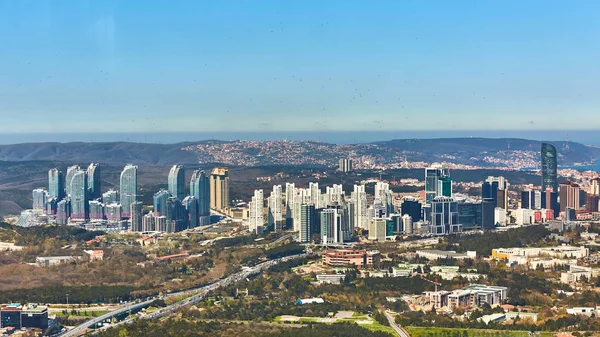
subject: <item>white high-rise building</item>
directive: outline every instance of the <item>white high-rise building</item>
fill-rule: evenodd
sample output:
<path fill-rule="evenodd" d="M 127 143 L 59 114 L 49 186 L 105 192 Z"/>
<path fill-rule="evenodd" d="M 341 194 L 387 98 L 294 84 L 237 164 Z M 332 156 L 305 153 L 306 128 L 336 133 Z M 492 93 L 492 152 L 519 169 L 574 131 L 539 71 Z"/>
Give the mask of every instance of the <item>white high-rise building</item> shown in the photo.
<path fill-rule="evenodd" d="M 275 185 L 269 197 L 268 204 L 268 222 L 270 229 L 271 227 L 275 230 L 282 230 L 282 185 Z"/>
<path fill-rule="evenodd" d="M 315 207 L 316 209 L 320 208 L 320 201 L 321 195 L 319 187 L 317 182 L 310 182 L 309 185 L 309 190 L 311 201 L 311 202 Z"/>
<path fill-rule="evenodd" d="M 321 221 L 321 241 L 323 245 L 332 244 L 336 244 L 343 243 L 344 239 L 343 226 L 343 221 L 346 220 L 342 217 L 344 210 L 339 209 L 335 208 L 329 208 L 321 211 L 320 219 Z"/>
<path fill-rule="evenodd" d="M 264 220 L 264 196 L 262 190 L 255 190 L 252 199 L 249 204 L 249 230 L 252 232 L 262 232 L 265 221 Z"/>
<path fill-rule="evenodd" d="M 285 192 L 286 200 L 285 204 L 286 208 L 286 227 L 289 228 L 291 227 L 289 223 L 293 221 L 293 212 L 294 198 L 296 194 L 295 189 L 295 184 L 293 183 L 286 183 L 285 188 Z"/>
<path fill-rule="evenodd" d="M 354 205 L 354 214 L 352 215 L 354 218 L 354 226 L 361 228 L 366 229 L 368 225 L 367 214 L 367 196 L 364 185 L 354 185 L 354 190 L 351 194 L 351 199 Z"/>
<path fill-rule="evenodd" d="M 385 207 L 385 211 L 386 215 L 394 213 L 393 194 L 389 187 L 389 183 L 378 181 L 375 186 L 374 197 L 375 201 L 379 201 Z"/>
<path fill-rule="evenodd" d="M 336 204 L 341 204 L 344 200 L 344 193 L 343 188 L 341 184 L 335 184 L 332 186 L 327 186 L 326 189 L 326 195 L 325 193 L 327 203 L 322 205 L 323 206 L 330 206 Z"/>

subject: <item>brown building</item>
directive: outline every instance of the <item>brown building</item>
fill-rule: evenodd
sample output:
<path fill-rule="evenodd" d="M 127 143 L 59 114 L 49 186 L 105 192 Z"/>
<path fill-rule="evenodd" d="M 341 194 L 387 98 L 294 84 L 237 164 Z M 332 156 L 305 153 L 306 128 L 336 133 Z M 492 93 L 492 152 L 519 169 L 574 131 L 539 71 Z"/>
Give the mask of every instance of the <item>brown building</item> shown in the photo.
<path fill-rule="evenodd" d="M 564 212 L 566 208 L 571 208 L 575 210 L 580 210 L 580 189 L 579 185 L 571 181 L 565 181 L 559 185 L 559 197 L 560 211 Z"/>
<path fill-rule="evenodd" d="M 350 249 L 330 249 L 322 255 L 322 263 L 331 266 L 347 266 L 354 265 L 358 268 L 363 268 L 372 266 L 375 263 L 379 262 L 380 258 L 380 253 L 376 251 L 358 250 Z"/>

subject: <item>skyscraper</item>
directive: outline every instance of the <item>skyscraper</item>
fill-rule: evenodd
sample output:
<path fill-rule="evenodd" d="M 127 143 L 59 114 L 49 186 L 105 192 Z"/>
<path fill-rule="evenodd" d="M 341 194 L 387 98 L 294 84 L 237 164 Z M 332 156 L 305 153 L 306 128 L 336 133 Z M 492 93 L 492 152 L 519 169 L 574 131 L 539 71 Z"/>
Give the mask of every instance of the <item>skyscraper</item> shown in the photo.
<path fill-rule="evenodd" d="M 320 201 L 321 193 L 319 187 L 318 182 L 310 182 L 309 185 L 309 191 L 311 199 L 311 203 L 315 205 L 315 208 L 320 208 Z"/>
<path fill-rule="evenodd" d="M 458 221 L 458 209 L 457 202 L 452 200 L 452 198 L 444 197 L 435 197 L 431 204 L 431 222 L 432 234 L 437 235 L 443 235 L 463 231 Z"/>
<path fill-rule="evenodd" d="M 105 205 L 101 202 L 97 200 L 90 200 L 89 203 L 89 217 L 91 221 L 100 221 L 104 219 L 105 217 L 104 213 Z"/>
<path fill-rule="evenodd" d="M 46 209 L 46 203 L 48 199 L 48 192 L 43 189 L 34 189 L 32 193 L 33 206 L 33 210 L 40 213 L 44 213 Z"/>
<path fill-rule="evenodd" d="M 354 219 L 354 226 L 361 228 L 366 229 L 368 224 L 367 221 L 367 197 L 364 185 L 354 185 L 354 190 L 351 194 L 351 199 L 355 206 L 353 215 Z"/>
<path fill-rule="evenodd" d="M 419 221 L 421 218 L 421 204 L 419 201 L 414 198 L 410 197 L 405 197 L 402 203 L 401 208 L 401 214 L 404 215 L 408 215 L 415 221 Z"/>
<path fill-rule="evenodd" d="M 552 145 L 548 143 L 542 143 L 541 148 L 541 158 L 542 180 L 542 191 L 546 191 L 547 188 L 551 188 L 554 192 L 558 192 L 557 177 L 557 155 L 556 148 Z"/>
<path fill-rule="evenodd" d="M 56 198 L 60 200 L 64 197 L 65 191 L 65 184 L 64 177 L 62 172 L 55 168 L 49 170 L 48 174 L 49 184 L 49 198 Z"/>
<path fill-rule="evenodd" d="M 564 212 L 566 208 L 570 208 L 576 211 L 580 209 L 580 189 L 579 185 L 571 181 L 565 181 L 559 185 L 559 196 L 560 212 Z"/>
<path fill-rule="evenodd" d="M 118 191 L 112 189 L 108 191 L 103 193 L 102 196 L 102 202 L 106 204 L 115 203 L 119 202 L 119 198 Z"/>
<path fill-rule="evenodd" d="M 276 230 L 281 230 L 282 228 L 283 217 L 282 216 L 282 185 L 274 185 L 271 193 L 268 199 L 268 224 L 269 228 Z"/>
<path fill-rule="evenodd" d="M 88 189 L 89 199 L 96 199 L 101 198 L 102 194 L 101 193 L 101 171 L 99 163 L 91 163 L 88 167 L 87 171 L 88 183 Z"/>
<path fill-rule="evenodd" d="M 445 168 L 440 165 L 433 165 L 430 167 L 425 169 L 425 200 L 426 204 L 431 203 L 435 197 L 452 197 L 452 179 L 451 181 L 449 170 Z"/>
<path fill-rule="evenodd" d="M 115 203 L 111 203 L 113 204 L 109 204 L 105 205 L 105 212 L 107 220 L 111 223 L 116 223 L 120 222 L 123 216 L 123 209 L 121 204 Z M 127 212 L 130 214 L 131 210 Z M 129 206 L 133 205 L 133 203 Z"/>
<path fill-rule="evenodd" d="M 187 220 L 189 229 L 190 228 L 194 228 L 199 226 L 198 207 L 198 203 L 195 197 L 193 196 L 189 196 L 185 197 L 182 203 L 185 208 L 187 212 L 188 218 Z"/>
<path fill-rule="evenodd" d="M 342 232 L 342 218 L 339 209 L 335 208 L 328 208 L 322 210 L 320 214 L 321 234 L 321 241 L 323 245 L 343 243 L 344 240 Z"/>
<path fill-rule="evenodd" d="M 293 227 L 293 221 L 294 215 L 293 217 L 294 198 L 296 193 L 295 190 L 295 184 L 293 183 L 286 183 L 285 191 L 285 195 L 286 217 L 286 226 L 288 229 Z"/>
<path fill-rule="evenodd" d="M 87 184 L 88 182 L 87 175 L 86 171 L 80 169 L 78 170 L 71 171 L 71 177 L 69 188 L 71 195 L 70 197 L 71 201 L 71 218 L 78 220 L 84 220 L 88 219 L 88 209 L 89 205 L 88 200 L 88 188 Z"/>
<path fill-rule="evenodd" d="M 315 219 L 315 206 L 311 204 L 300 204 L 300 220 L 299 241 L 305 243 L 311 241 L 311 235 L 312 231 L 310 230 L 314 227 Z"/>
<path fill-rule="evenodd" d="M 505 178 L 501 176 L 497 177 L 490 176 L 482 183 L 482 198 L 493 199 L 497 207 L 505 209 L 509 208 L 508 207 L 508 189 L 509 183 Z"/>
<path fill-rule="evenodd" d="M 81 169 L 78 165 L 74 165 L 67 168 L 67 170 L 65 178 L 65 182 L 66 196 L 71 196 L 72 193 L 70 187 L 72 178 L 76 171 L 82 170 Z"/>
<path fill-rule="evenodd" d="M 138 192 L 137 189 L 137 173 L 138 167 L 134 165 L 127 164 L 121 173 L 120 178 L 120 198 L 123 211 L 123 218 L 130 218 L 131 204 L 137 201 Z"/>
<path fill-rule="evenodd" d="M 68 198 L 58 201 L 57 205 L 56 222 L 58 225 L 67 225 L 70 214 L 70 203 L 68 199 Z"/>
<path fill-rule="evenodd" d="M 229 180 L 228 169 L 224 167 L 217 167 L 212 170 L 210 178 L 210 208 L 218 210 L 222 210 L 229 206 Z"/>
<path fill-rule="evenodd" d="M 262 232 L 264 229 L 264 194 L 262 189 L 258 190 L 255 190 L 252 198 L 249 204 L 249 229 L 251 232 L 258 233 Z"/>
<path fill-rule="evenodd" d="M 393 202 L 393 196 L 392 192 L 389 187 L 389 183 L 384 182 L 380 181 L 376 183 L 374 191 L 375 195 L 374 194 L 375 201 L 379 201 L 385 209 L 385 214 L 391 214 L 395 212 Z"/>
<path fill-rule="evenodd" d="M 339 171 L 346 173 L 350 172 L 353 170 L 352 159 L 346 158 L 344 158 L 339 160 Z"/>
<path fill-rule="evenodd" d="M 386 235 L 386 223 L 387 225 L 386 219 L 372 219 L 369 221 L 368 232 L 368 239 L 370 240 L 385 241 Z"/>
<path fill-rule="evenodd" d="M 131 209 L 130 213 L 131 225 L 130 229 L 131 231 L 140 232 L 142 231 L 143 213 L 143 203 L 138 201 L 131 204 Z"/>
<path fill-rule="evenodd" d="M 211 202 L 210 197 L 210 182 L 209 178 L 204 171 L 200 170 L 195 170 L 192 175 L 190 183 L 190 195 L 194 196 L 196 201 L 198 205 L 197 213 L 199 218 L 199 226 L 210 225 L 210 206 Z"/>
<path fill-rule="evenodd" d="M 171 196 L 168 190 L 161 190 L 157 192 L 156 192 L 153 197 L 154 214 L 157 216 L 166 216 L 168 213 L 168 200 Z"/>
<path fill-rule="evenodd" d="M 175 197 L 181 201 L 185 198 L 185 174 L 183 166 L 179 165 L 174 165 L 170 170 L 168 177 L 168 189 L 172 196 Z"/>

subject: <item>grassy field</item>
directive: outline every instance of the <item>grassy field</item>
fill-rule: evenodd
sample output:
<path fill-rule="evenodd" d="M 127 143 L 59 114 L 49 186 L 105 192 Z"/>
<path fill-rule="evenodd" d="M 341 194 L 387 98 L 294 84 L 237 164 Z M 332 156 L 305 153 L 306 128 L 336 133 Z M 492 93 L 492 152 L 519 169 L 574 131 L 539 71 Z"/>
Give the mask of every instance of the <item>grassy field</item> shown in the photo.
<path fill-rule="evenodd" d="M 71 314 L 73 313 L 69 310 L 66 314 L 61 311 L 62 312 L 57 312 L 53 313 L 59 316 L 63 316 L 84 317 L 96 317 L 101 316 L 109 312 L 108 310 L 100 310 L 96 311 L 79 311 L 75 314 Z"/>

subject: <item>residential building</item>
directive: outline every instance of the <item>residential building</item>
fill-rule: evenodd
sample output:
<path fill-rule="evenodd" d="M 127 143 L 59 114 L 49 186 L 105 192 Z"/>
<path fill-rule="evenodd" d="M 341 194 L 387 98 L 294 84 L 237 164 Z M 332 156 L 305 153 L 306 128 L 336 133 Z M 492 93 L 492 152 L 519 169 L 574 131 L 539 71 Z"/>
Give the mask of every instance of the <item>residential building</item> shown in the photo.
<path fill-rule="evenodd" d="M 576 211 L 580 209 L 580 189 L 579 185 L 571 181 L 565 181 L 559 185 L 559 198 L 560 212 L 564 212 L 566 208 L 570 208 Z"/>
<path fill-rule="evenodd" d="M 354 190 L 351 194 L 351 200 L 354 205 L 354 215 L 353 213 L 354 221 L 354 226 L 359 228 L 366 229 L 368 225 L 367 214 L 367 196 L 364 185 L 354 185 Z"/>
<path fill-rule="evenodd" d="M 153 205 L 154 213 L 158 216 L 166 216 L 168 212 L 168 200 L 171 196 L 169 191 L 165 190 L 161 190 L 157 192 L 156 192 L 153 197 Z"/>
<path fill-rule="evenodd" d="M 88 189 L 88 199 L 98 199 L 102 197 L 101 188 L 101 169 L 99 163 L 91 163 L 87 169 L 87 175 L 88 183 L 87 181 Z"/>
<path fill-rule="evenodd" d="M 81 170 L 80 166 L 76 165 L 74 165 L 69 167 L 68 166 L 65 178 L 65 182 L 66 196 L 70 197 L 72 194 L 70 185 L 74 174 L 76 172 Z"/>
<path fill-rule="evenodd" d="M 105 219 L 105 213 L 104 215 L 105 206 L 103 203 L 97 200 L 90 200 L 89 203 L 89 219 L 92 221 L 101 221 Z"/>
<path fill-rule="evenodd" d="M 265 222 L 264 215 L 264 197 L 263 190 L 255 190 L 252 199 L 249 204 L 249 230 L 252 232 L 259 233 L 263 231 Z"/>
<path fill-rule="evenodd" d="M 106 204 L 117 203 L 119 202 L 119 192 L 115 190 L 112 189 L 108 191 L 103 193 L 102 196 L 102 202 Z"/>
<path fill-rule="evenodd" d="M 119 193 L 120 197 L 120 201 L 122 206 L 123 212 L 122 216 L 125 218 L 129 218 L 130 216 L 131 205 L 137 201 L 138 191 L 137 177 L 137 173 L 138 167 L 134 165 L 127 164 L 121 173 L 120 178 L 120 189 Z"/>
<path fill-rule="evenodd" d="M 41 267 L 45 267 L 57 265 L 63 263 L 70 262 L 76 260 L 76 257 L 72 256 L 54 256 L 52 257 L 36 257 L 36 264 Z"/>
<path fill-rule="evenodd" d="M 271 193 L 268 199 L 268 227 L 274 230 L 281 230 L 283 225 L 282 202 L 282 185 L 274 185 Z"/>
<path fill-rule="evenodd" d="M 321 235 L 321 241 L 323 245 L 334 244 L 339 244 L 344 242 L 344 236 L 342 232 L 342 210 L 335 208 L 329 208 L 323 209 L 320 213 Z"/>
<path fill-rule="evenodd" d="M 49 170 L 48 175 L 49 185 L 48 190 L 50 198 L 55 198 L 59 201 L 64 198 L 65 190 L 65 182 L 64 177 L 62 172 L 55 168 Z"/>
<path fill-rule="evenodd" d="M 32 207 L 34 211 L 41 214 L 41 213 L 45 213 L 46 209 L 46 205 L 48 197 L 48 192 L 43 189 L 34 189 L 32 192 L 32 200 L 33 202 Z"/>
<path fill-rule="evenodd" d="M 316 219 L 315 205 L 311 204 L 300 204 L 300 215 L 299 220 L 300 224 L 299 233 L 299 241 L 303 243 L 311 242 L 312 229 L 315 227 Z"/>
<path fill-rule="evenodd" d="M 338 170 L 345 173 L 351 172 L 353 170 L 352 159 L 347 158 L 343 158 L 339 160 L 339 165 Z"/>
<path fill-rule="evenodd" d="M 200 226 L 210 225 L 210 180 L 208 176 L 204 171 L 199 170 L 195 170 L 192 175 L 190 183 L 190 195 L 195 197 L 196 201 L 198 205 L 197 207 L 198 221 Z"/>
<path fill-rule="evenodd" d="M 130 230 L 136 232 L 140 232 L 142 231 L 143 223 L 143 203 L 138 201 L 135 202 L 131 204 L 130 217 L 130 224 L 131 222 Z"/>
<path fill-rule="evenodd" d="M 185 197 L 185 173 L 183 165 L 173 165 L 170 170 L 168 176 L 168 190 L 172 196 L 178 198 L 176 199 L 183 200 Z"/>
<path fill-rule="evenodd" d="M 187 212 L 188 218 L 187 217 L 188 228 L 194 228 L 199 226 L 198 207 L 198 203 L 195 197 L 193 196 L 187 196 L 183 199 L 182 204 L 183 206 Z"/>
<path fill-rule="evenodd" d="M 88 200 L 88 185 L 87 187 L 88 180 L 86 171 L 80 169 L 71 171 L 71 177 L 69 185 L 70 196 L 71 202 L 71 220 L 85 221 L 88 217 L 88 209 L 89 205 Z"/>

